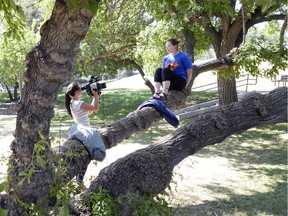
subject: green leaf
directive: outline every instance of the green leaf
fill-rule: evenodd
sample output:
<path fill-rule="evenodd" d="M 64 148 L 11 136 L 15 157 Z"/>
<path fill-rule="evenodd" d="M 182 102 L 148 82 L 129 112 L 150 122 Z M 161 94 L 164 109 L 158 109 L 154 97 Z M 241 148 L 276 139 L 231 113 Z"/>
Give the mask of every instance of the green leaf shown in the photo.
<path fill-rule="evenodd" d="M 32 182 L 30 181 L 33 173 L 34 171 L 34 167 L 33 167 L 29 169 L 28 178 L 28 183 Z"/>
<path fill-rule="evenodd" d="M 81 1 L 79 0 L 68 0 L 67 2 L 68 6 L 72 9 L 75 9 L 80 5 Z"/>
<path fill-rule="evenodd" d="M 94 1 L 96 0 L 86 0 L 85 4 L 85 8 L 87 9 L 94 15 L 96 14 L 99 6 L 100 1 L 98 0 Z"/>
<path fill-rule="evenodd" d="M 59 211 L 58 216 L 69 216 L 69 211 L 68 207 L 61 207 Z"/>
<path fill-rule="evenodd" d="M 25 176 L 24 178 L 23 178 L 18 182 L 18 186 L 22 186 L 26 178 Z"/>
<path fill-rule="evenodd" d="M 36 159 L 37 164 L 43 169 L 47 168 L 46 167 L 46 163 L 45 158 L 44 160 L 41 156 L 37 156 Z"/>
<path fill-rule="evenodd" d="M 20 171 L 19 176 L 22 176 L 27 177 L 29 175 L 25 172 L 21 172 Z"/>
<path fill-rule="evenodd" d="M 8 184 L 8 183 L 4 181 L 5 182 L 0 183 L 0 193 L 4 191 Z M 0 213 L 0 215 L 1 215 L 1 214 Z"/>

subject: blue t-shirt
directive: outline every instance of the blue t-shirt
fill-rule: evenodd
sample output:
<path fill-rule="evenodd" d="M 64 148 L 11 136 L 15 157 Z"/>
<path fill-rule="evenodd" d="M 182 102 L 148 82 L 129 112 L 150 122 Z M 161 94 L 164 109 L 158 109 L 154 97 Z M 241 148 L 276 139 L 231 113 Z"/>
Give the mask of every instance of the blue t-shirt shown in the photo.
<path fill-rule="evenodd" d="M 182 77 L 187 81 L 187 74 L 186 70 L 192 68 L 192 63 L 190 58 L 182 52 L 179 52 L 177 55 L 173 56 L 170 54 L 164 57 L 162 64 L 162 69 L 167 68 L 170 64 L 170 69 L 176 73 L 176 74 L 181 76 Z"/>

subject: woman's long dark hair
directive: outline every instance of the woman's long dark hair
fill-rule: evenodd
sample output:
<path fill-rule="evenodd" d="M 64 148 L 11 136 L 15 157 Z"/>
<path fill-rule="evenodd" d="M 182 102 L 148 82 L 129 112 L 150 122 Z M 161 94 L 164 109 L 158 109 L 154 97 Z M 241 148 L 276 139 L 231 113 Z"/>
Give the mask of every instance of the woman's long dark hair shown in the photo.
<path fill-rule="evenodd" d="M 71 101 L 71 97 L 75 96 L 75 93 L 76 91 L 81 89 L 78 83 L 74 82 L 68 85 L 67 90 L 65 96 L 65 105 L 68 115 L 72 118 L 71 108 L 70 105 Z"/>

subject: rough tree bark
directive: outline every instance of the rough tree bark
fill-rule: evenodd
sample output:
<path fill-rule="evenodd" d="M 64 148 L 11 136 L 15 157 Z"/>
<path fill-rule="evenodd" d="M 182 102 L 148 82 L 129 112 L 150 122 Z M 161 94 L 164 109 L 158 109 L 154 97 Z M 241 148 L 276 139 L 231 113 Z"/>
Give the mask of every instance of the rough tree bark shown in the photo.
<path fill-rule="evenodd" d="M 236 85 L 236 81 L 235 77 L 231 77 L 227 78 L 221 77 L 222 76 L 218 74 L 220 74 L 227 71 L 229 71 L 225 69 L 223 69 L 218 71 L 217 82 L 218 87 L 219 103 L 221 105 L 228 104 L 238 101 L 237 89 Z"/>
<path fill-rule="evenodd" d="M 216 34 L 218 37 L 221 37 L 221 41 L 216 41 L 221 43 L 216 46 L 221 48 L 219 49 L 215 49 L 216 54 L 217 58 L 223 57 L 227 54 L 235 47 L 235 43 L 239 33 L 240 33 L 243 26 L 242 25 L 242 21 L 241 17 L 237 19 L 232 23 L 230 24 L 229 22 L 231 17 L 223 15 L 225 16 L 221 16 L 222 27 L 221 36 L 220 36 L 220 32 Z M 236 79 L 233 77 L 225 78 L 220 74 L 223 73 L 228 72 L 228 70 L 222 69 L 223 70 L 219 69 L 217 79 L 218 87 L 219 101 L 220 105 L 229 104 L 238 101 L 236 86 Z"/>
<path fill-rule="evenodd" d="M 118 160 L 102 170 L 94 181 L 92 181 L 90 187 L 82 195 L 98 192 L 100 186 L 109 191 L 112 196 L 116 197 L 122 194 L 133 193 L 140 195 L 156 193 L 160 193 L 169 185 L 174 167 L 187 157 L 194 154 L 198 151 L 206 146 L 218 143 L 233 134 L 245 132 L 249 128 L 266 125 L 287 122 L 287 88 L 283 87 L 272 91 L 268 95 L 263 95 L 256 93 L 248 96 L 239 102 L 236 102 L 229 105 L 216 108 L 203 116 L 200 116 L 153 144 L 145 148 L 132 153 Z M 86 207 L 81 205 L 81 200 L 79 197 L 71 200 L 69 206 L 71 215 L 80 215 L 85 211 L 85 215 L 89 215 L 89 211 Z M 129 215 L 132 209 L 128 206 L 122 206 L 120 215 Z"/>
<path fill-rule="evenodd" d="M 24 201 L 30 203 L 47 194 L 53 182 L 54 171 L 52 165 L 52 159 L 44 155 L 49 155 L 49 148 L 35 155 L 34 146 L 40 140 L 42 135 L 49 142 L 49 136 L 50 122 L 54 115 L 53 109 L 57 102 L 57 96 L 62 84 L 72 78 L 74 68 L 76 55 L 79 48 L 80 41 L 84 38 L 89 27 L 92 16 L 88 11 L 83 9 L 73 10 L 69 9 L 65 0 L 56 0 L 54 8 L 51 17 L 41 28 L 41 39 L 39 45 L 34 48 L 27 56 L 26 60 L 27 70 L 23 78 L 25 83 L 21 93 L 21 100 L 17 105 L 17 120 L 16 125 L 15 138 L 11 145 L 12 153 L 10 158 L 8 174 L 12 189 L 19 198 Z M 35 160 L 35 156 L 40 157 L 47 162 L 44 170 Z M 23 182 L 19 184 L 23 179 L 23 174 L 28 174 Z M 29 176 L 33 168 L 33 177 Z"/>

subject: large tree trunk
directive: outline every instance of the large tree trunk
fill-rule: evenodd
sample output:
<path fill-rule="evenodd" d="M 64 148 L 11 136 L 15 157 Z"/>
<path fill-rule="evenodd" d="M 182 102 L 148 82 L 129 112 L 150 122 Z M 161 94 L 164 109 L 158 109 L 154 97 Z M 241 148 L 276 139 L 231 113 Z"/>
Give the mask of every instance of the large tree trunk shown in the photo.
<path fill-rule="evenodd" d="M 194 119 L 189 123 L 166 136 L 157 142 L 145 148 L 132 153 L 118 160 L 102 170 L 90 186 L 82 195 L 98 192 L 100 186 L 108 191 L 114 198 L 120 195 L 124 195 L 128 193 L 132 193 L 140 195 L 158 193 L 164 190 L 169 184 L 172 177 L 173 168 L 180 162 L 187 157 L 194 154 L 206 146 L 222 142 L 226 138 L 231 135 L 237 133 L 241 133 L 250 128 L 270 124 L 274 124 L 283 122 L 287 122 L 287 88 L 279 88 L 266 95 L 257 94 L 249 95 L 240 102 L 236 102 L 229 105 L 216 108 L 203 116 L 200 116 Z M 72 199 L 69 204 L 72 215 L 80 215 L 85 211 L 85 215 L 89 215 L 87 207 L 81 205 L 81 199 Z M 132 209 L 128 206 L 122 206 L 119 215 L 128 215 Z"/>
<path fill-rule="evenodd" d="M 230 78 L 220 77 L 224 70 L 225 71 L 230 70 L 228 69 L 222 69 L 218 70 L 217 82 L 218 86 L 219 102 L 220 105 L 228 104 L 238 101 L 237 91 L 236 86 L 236 82 L 235 77 L 228 77 Z"/>
<path fill-rule="evenodd" d="M 194 62 L 194 48 L 197 42 L 194 35 L 194 32 L 188 29 L 184 29 L 183 31 L 182 29 L 182 34 L 184 38 L 184 42 L 183 47 L 184 52 L 191 58 L 192 62 Z"/>
<path fill-rule="evenodd" d="M 233 18 L 226 14 L 220 14 L 216 15 L 219 16 L 219 21 L 221 21 L 221 27 L 219 31 L 219 26 L 215 27 L 210 23 L 208 23 L 205 29 L 207 33 L 212 36 L 213 40 L 213 44 L 215 53 L 217 58 L 223 57 L 230 53 L 232 49 L 236 47 L 236 41 L 243 27 L 241 17 Z M 217 77 L 218 81 L 218 85 L 219 101 L 221 105 L 228 104 L 232 103 L 237 101 L 237 95 L 235 78 L 230 75 L 229 78 L 226 73 L 225 77 L 218 75 Z M 234 8 L 235 2 L 231 2 L 231 7 Z M 209 20 L 212 18 L 208 17 L 206 18 Z"/>
<path fill-rule="evenodd" d="M 76 55 L 79 48 L 80 41 L 84 38 L 88 29 L 92 16 L 88 11 L 83 9 L 75 10 L 69 9 L 64 0 L 56 0 L 54 8 L 50 20 L 46 21 L 41 30 L 41 40 L 38 46 L 33 49 L 27 56 L 26 62 L 27 66 L 27 71 L 24 76 L 24 85 L 21 94 L 21 99 L 17 105 L 17 118 L 15 135 L 15 139 L 11 145 L 12 153 L 10 160 L 8 173 L 11 186 L 17 196 L 22 200 L 30 203 L 35 201 L 38 197 L 43 197 L 48 193 L 53 182 L 54 174 L 51 154 L 49 148 L 49 136 L 50 122 L 54 115 L 53 109 L 57 102 L 57 96 L 62 84 L 73 77 L 73 73 Z M 43 150 L 39 150 L 40 145 L 45 145 Z M 46 139 L 47 143 L 39 142 Z M 36 142 L 38 146 L 35 148 Z"/>
<path fill-rule="evenodd" d="M 235 76 L 234 77 L 230 75 L 227 79 L 227 74 L 225 74 L 225 72 L 229 72 L 229 69 L 218 70 L 217 82 L 218 86 L 219 101 L 220 105 L 230 104 L 230 103 L 238 101 Z M 216 55 L 218 57 L 223 57 L 229 53 L 235 47 L 235 43 L 238 35 L 237 32 L 239 33 L 241 29 L 240 25 L 237 30 L 236 28 L 235 30 L 235 26 L 232 25 L 228 27 L 228 23 L 227 26 L 223 24 L 227 29 L 226 30 L 223 26 L 221 45 L 218 46 L 222 46 L 221 47 L 219 51 Z M 222 22 L 226 23 L 228 18 L 224 16 L 226 18 L 222 18 Z M 225 77 L 223 77 L 223 72 L 224 74 Z"/>

